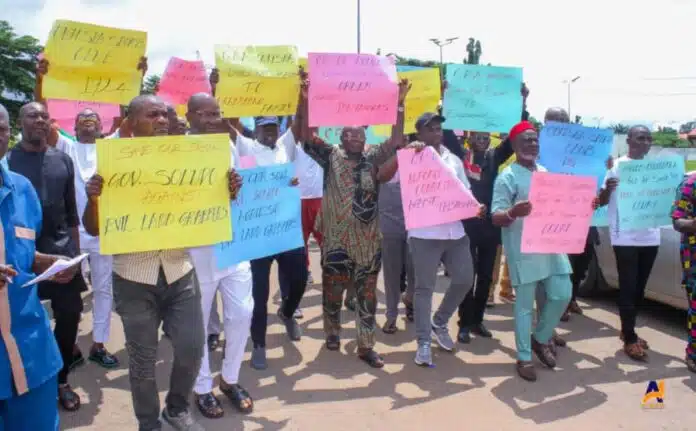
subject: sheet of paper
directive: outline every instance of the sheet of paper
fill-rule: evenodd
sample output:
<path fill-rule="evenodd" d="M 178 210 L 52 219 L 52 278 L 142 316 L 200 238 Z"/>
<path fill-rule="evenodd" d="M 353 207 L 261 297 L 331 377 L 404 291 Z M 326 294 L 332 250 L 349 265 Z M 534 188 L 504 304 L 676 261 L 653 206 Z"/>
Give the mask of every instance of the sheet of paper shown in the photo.
<path fill-rule="evenodd" d="M 23 285 L 22 287 L 26 287 L 30 285 L 38 283 L 49 279 L 55 275 L 61 272 L 82 262 L 89 254 L 85 253 L 74 258 L 69 260 L 59 259 L 52 264 L 47 270 L 33 279 Z"/>

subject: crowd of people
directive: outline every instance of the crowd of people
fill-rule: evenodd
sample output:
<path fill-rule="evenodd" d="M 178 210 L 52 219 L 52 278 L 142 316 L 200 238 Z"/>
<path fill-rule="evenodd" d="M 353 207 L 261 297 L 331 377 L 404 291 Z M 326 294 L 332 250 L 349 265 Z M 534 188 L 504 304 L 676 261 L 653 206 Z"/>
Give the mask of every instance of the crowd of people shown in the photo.
<path fill-rule="evenodd" d="M 23 106 L 18 115 L 22 138 L 8 151 L 11 119 L 5 108 L 0 106 L 0 156 L 6 156 L 0 170 L 0 233 L 2 237 L 0 299 L 3 341 L 7 354 L 0 355 L 0 393 L 5 404 L 0 420 L 6 430 L 58 430 L 58 404 L 70 412 L 80 408 L 80 396 L 69 386 L 69 372 L 86 360 L 76 344 L 87 277 L 93 293 L 92 343 L 87 358 L 105 368 L 119 367 L 120 359 L 107 350 L 112 308 L 120 316 L 124 329 L 133 406 L 140 430 L 161 430 L 161 418 L 177 430 L 203 430 L 190 411 L 191 394 L 202 416 L 220 419 L 225 410 L 215 392 L 209 352 L 224 346 L 219 390 L 241 414 L 254 411 L 253 397 L 238 381 L 248 337 L 252 337 L 251 368 L 267 370 L 266 343 L 271 267 L 277 261 L 282 303 L 276 313 L 293 343 L 302 339 L 300 307 L 306 286 L 315 282 L 309 270 L 308 239 L 313 235 L 321 250 L 321 279 L 325 348 L 334 351 L 341 347 L 341 312 L 344 305 L 356 313 L 358 356 L 369 367 L 382 368 L 385 360 L 376 350 L 377 278 L 382 270 L 386 302 L 384 337 L 398 332 L 399 303 L 415 329 L 414 363 L 427 367 L 433 364 L 432 341 L 447 352 L 456 349 L 447 324 L 458 310 L 458 342 L 467 344 L 475 337 L 492 337 L 484 319 L 500 270 L 503 274 L 501 297 L 513 302 L 518 375 L 529 382 L 538 379 L 532 355 L 548 368 L 556 367 L 559 347 L 566 343 L 554 330 L 560 321 L 583 312 L 575 298 L 598 236 L 594 227 L 589 231 L 586 250 L 579 255 L 521 253 L 522 225 L 532 209 L 529 196 L 532 173 L 546 171 L 538 162 L 539 137 L 524 108 L 529 91 L 523 84 L 521 119 L 494 149 L 489 134 L 471 130 L 463 138 L 442 127 L 446 119 L 438 112 L 425 113 L 417 119 L 413 136 L 404 134 L 404 102 L 411 86 L 407 79 L 399 82 L 397 119 L 388 138 L 380 145 L 367 145 L 364 127 L 343 127 L 340 146 L 324 142 L 308 123 L 308 78 L 301 68 L 297 111 L 282 134 L 279 117 L 256 117 L 253 132 L 235 118 L 223 118 L 215 93 L 218 75 L 211 72 L 212 94 L 195 94 L 189 99 L 185 119 L 178 117 L 174 108 L 155 95 L 136 96 L 111 131 L 102 130 L 102 118 L 94 111 L 86 108 L 75 117 L 74 139 L 58 129 L 42 101 L 42 78 L 51 71 L 46 59 L 38 64 L 36 100 Z M 218 269 L 212 245 L 184 250 L 159 250 L 108 256 L 99 254 L 99 205 L 104 182 L 97 169 L 96 140 L 187 134 L 230 134 L 231 155 L 228 186 L 231 201 L 244 186 L 238 173 L 241 157 L 253 157 L 258 166 L 296 163 L 298 176 L 291 182 L 300 188 L 304 247 Z M 617 218 L 618 162 L 644 158 L 651 146 L 651 132 L 637 125 L 628 132 L 628 155 L 607 163 L 607 176 L 592 208 L 609 204 L 610 231 L 619 273 L 620 338 L 626 355 L 640 362 L 647 358 L 648 343 L 636 334 L 636 317 L 660 242 L 659 229 L 621 231 Z M 480 203 L 478 218 L 407 230 L 402 205 L 397 151 L 406 147 L 418 153 L 429 147 Z M 675 228 L 683 233 L 684 288 L 690 295 L 690 333 L 685 364 L 696 373 L 696 293 L 692 262 L 696 252 L 695 181 L 693 175 L 681 187 L 673 211 Z M 155 374 L 160 328 L 173 347 L 173 363 L 165 405 L 161 411 Z M 61 257 L 73 257 L 81 253 L 89 253 L 89 275 L 77 265 L 34 287 L 19 287 Z M 450 283 L 438 308 L 432 312 L 434 287 L 442 264 Z M 568 113 L 558 107 L 547 110 L 544 121 L 569 122 Z M 50 301 L 55 322 L 53 334 L 40 300 Z M 148 66 L 144 60 L 137 68 L 144 73 Z M 218 313 L 218 295 L 222 304 L 222 317 Z"/>

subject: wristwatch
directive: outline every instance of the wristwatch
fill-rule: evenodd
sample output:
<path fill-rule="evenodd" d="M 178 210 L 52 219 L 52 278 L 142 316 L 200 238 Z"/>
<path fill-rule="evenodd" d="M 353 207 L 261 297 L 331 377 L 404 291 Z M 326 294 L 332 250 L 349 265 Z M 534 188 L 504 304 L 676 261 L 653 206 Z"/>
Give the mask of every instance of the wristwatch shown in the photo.
<path fill-rule="evenodd" d="M 399 105 L 398 108 L 398 112 L 404 112 L 405 109 L 403 105 Z"/>

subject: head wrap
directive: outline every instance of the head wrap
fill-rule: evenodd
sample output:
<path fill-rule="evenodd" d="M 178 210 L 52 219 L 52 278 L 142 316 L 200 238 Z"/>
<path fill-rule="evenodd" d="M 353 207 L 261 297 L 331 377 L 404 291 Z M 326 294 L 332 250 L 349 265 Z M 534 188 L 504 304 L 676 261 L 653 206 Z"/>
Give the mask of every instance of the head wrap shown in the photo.
<path fill-rule="evenodd" d="M 531 122 L 527 121 L 522 121 L 517 124 L 510 130 L 508 138 L 512 141 L 519 135 L 524 132 L 530 130 L 536 130 L 534 126 Z"/>

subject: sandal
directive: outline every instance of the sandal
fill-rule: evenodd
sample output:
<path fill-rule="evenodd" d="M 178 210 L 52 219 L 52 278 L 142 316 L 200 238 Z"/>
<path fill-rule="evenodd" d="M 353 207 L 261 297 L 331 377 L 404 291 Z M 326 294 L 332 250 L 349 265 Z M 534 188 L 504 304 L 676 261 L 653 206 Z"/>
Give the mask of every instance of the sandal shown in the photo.
<path fill-rule="evenodd" d="M 195 394 L 196 404 L 199 410 L 204 417 L 211 419 L 215 419 L 220 418 L 224 416 L 224 411 L 220 402 L 214 395 L 212 392 L 211 393 L 201 394 L 203 395 Z"/>
<path fill-rule="evenodd" d="M 227 396 L 234 406 L 240 413 L 247 414 L 252 412 L 254 407 L 253 400 L 245 388 L 238 384 L 228 384 L 221 380 L 219 388 L 222 393 Z"/>
<path fill-rule="evenodd" d="M 402 301 L 405 307 L 406 311 L 406 317 L 409 322 L 413 322 L 414 320 L 414 307 L 412 301 L 411 301 L 406 297 L 406 293 L 405 292 L 402 296 Z"/>
<path fill-rule="evenodd" d="M 339 350 L 340 348 L 340 338 L 336 335 L 331 335 L 329 336 L 328 336 L 325 343 L 328 350 L 335 351 Z"/>
<path fill-rule="evenodd" d="M 641 348 L 645 350 L 650 350 L 649 345 L 646 340 L 643 339 L 639 337 L 637 342 L 640 346 Z M 621 334 L 620 335 L 620 339 L 623 343 L 624 341 L 624 337 L 623 333 Z"/>
<path fill-rule="evenodd" d="M 77 411 L 80 407 L 81 403 L 79 395 L 73 391 L 69 384 L 60 385 L 58 389 L 58 400 L 61 406 L 67 411 L 72 412 Z"/>
<path fill-rule="evenodd" d="M 647 355 L 645 351 L 638 341 L 637 343 L 624 344 L 624 352 L 632 359 L 636 361 L 645 362 L 647 361 Z"/>
<path fill-rule="evenodd" d="M 387 334 L 393 334 L 397 332 L 398 328 L 396 324 L 396 320 L 392 319 L 388 319 L 385 323 L 382 328 L 382 331 Z"/>
<path fill-rule="evenodd" d="M 359 358 L 365 362 L 369 365 L 374 368 L 381 368 L 384 366 L 384 362 L 383 358 L 372 349 L 359 354 Z"/>

